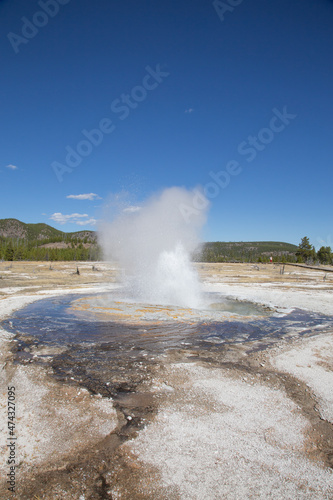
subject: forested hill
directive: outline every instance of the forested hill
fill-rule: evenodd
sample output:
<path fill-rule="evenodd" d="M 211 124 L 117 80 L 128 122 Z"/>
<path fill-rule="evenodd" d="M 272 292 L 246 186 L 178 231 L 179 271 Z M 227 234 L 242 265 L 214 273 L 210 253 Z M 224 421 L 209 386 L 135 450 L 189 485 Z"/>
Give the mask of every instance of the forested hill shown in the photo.
<path fill-rule="evenodd" d="M 0 259 L 7 260 L 48 260 L 52 261 L 61 260 L 99 260 L 102 258 L 101 251 L 97 244 L 97 236 L 95 232 L 86 230 L 74 232 L 66 233 L 52 227 L 44 223 L 31 224 L 27 224 L 15 219 L 0 219 Z"/>
<path fill-rule="evenodd" d="M 66 233 L 65 233 L 44 223 L 28 224 L 22 222 L 16 219 L 0 219 L 0 237 L 5 238 L 9 238 L 15 240 L 25 240 L 26 242 L 35 241 L 48 240 L 48 242 L 55 241 L 68 241 L 75 238 L 81 240 L 86 239 L 92 242 L 96 242 L 96 233 L 92 231 L 86 231 L 88 230 Z"/>
<path fill-rule="evenodd" d="M 201 262 L 268 262 L 271 256 L 274 261 L 288 261 L 293 262 L 297 259 L 295 255 L 298 248 L 296 245 L 283 242 L 265 241 L 258 242 L 209 242 L 202 245 L 194 255 L 194 260 Z"/>

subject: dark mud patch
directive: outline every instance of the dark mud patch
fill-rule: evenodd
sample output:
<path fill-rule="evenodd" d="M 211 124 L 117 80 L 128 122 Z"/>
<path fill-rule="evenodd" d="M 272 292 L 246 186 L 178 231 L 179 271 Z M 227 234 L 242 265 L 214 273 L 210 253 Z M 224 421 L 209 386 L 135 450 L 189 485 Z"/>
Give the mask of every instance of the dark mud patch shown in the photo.
<path fill-rule="evenodd" d="M 159 472 L 139 462 L 135 456 L 129 454 L 120 446 L 125 442 L 136 437 L 138 432 L 152 421 L 160 404 L 169 394 L 155 393 L 150 384 L 152 378 L 164 381 L 164 369 L 169 363 L 186 362 L 191 363 L 195 362 L 205 367 L 220 368 L 233 377 L 238 377 L 250 383 L 264 383 L 271 387 L 282 390 L 297 404 L 300 410 L 310 423 L 311 427 L 304 451 L 312 461 L 332 467 L 333 426 L 320 418 L 315 397 L 309 388 L 294 377 L 274 371 L 267 361 L 267 351 L 249 353 L 244 345 L 224 345 L 221 351 L 192 350 L 186 349 L 173 350 L 153 363 L 132 366 L 119 362 L 114 368 L 114 377 L 108 372 L 109 386 L 104 383 L 99 379 L 98 369 L 94 375 L 90 370 L 88 379 L 79 379 L 83 373 L 84 359 L 81 370 L 76 372 L 72 370 L 74 359 L 73 351 L 62 355 L 57 369 L 56 357 L 53 361 L 55 371 L 60 370 L 55 376 L 68 384 L 91 385 L 93 390 L 113 397 L 119 420 L 119 427 L 90 449 L 81 450 L 79 455 L 69 457 L 66 464 L 50 463 L 33 471 L 30 478 L 20 480 L 20 499 L 61 499 L 86 500 L 109 499 L 114 500 L 120 498 L 127 500 L 179 499 L 177 492 L 172 490 L 161 492 Z M 124 375 L 119 369 L 124 367 Z M 75 380 L 70 378 L 75 372 Z"/>
<path fill-rule="evenodd" d="M 156 413 L 158 406 L 158 398 L 148 388 L 150 377 L 156 374 L 159 369 L 159 365 L 143 366 L 137 372 L 137 366 L 133 366 L 130 375 L 128 368 L 124 376 L 114 368 L 114 377 L 108 372 L 109 385 L 103 385 L 96 374 L 90 372 L 88 378 L 80 381 L 79 377 L 85 374 L 84 365 L 76 372 L 77 380 L 67 376 L 72 373 L 72 361 L 70 353 L 63 353 L 58 368 L 56 358 L 51 362 L 55 370 L 52 375 L 49 364 L 48 371 L 51 376 L 68 385 L 91 387 L 91 393 L 103 393 L 106 397 L 112 395 L 114 407 L 117 413 L 118 427 L 108 435 L 93 446 L 87 447 L 54 461 L 50 460 L 43 464 L 35 467 L 27 474 L 20 476 L 18 467 L 17 494 L 17 499 L 71 499 L 78 500 L 109 499 L 118 498 L 116 491 L 121 477 L 128 482 L 132 482 L 134 477 L 138 482 L 143 476 L 142 466 L 137 464 L 134 460 L 128 462 L 120 448 L 123 443 L 136 437 L 139 431 L 149 424 Z M 149 498 L 145 493 L 141 496 L 133 496 L 130 492 L 128 498 Z M 0 493 L 0 498 L 7 498 L 6 492 L 5 488 Z M 135 487 L 133 482 L 133 492 Z"/>
<path fill-rule="evenodd" d="M 56 470 L 44 471 L 25 483 L 18 498 L 24 500 L 69 500 L 116 500 L 120 499 L 127 500 L 178 500 L 179 496 L 170 491 L 161 493 L 160 485 L 160 477 L 157 471 L 139 463 L 135 456 L 130 456 L 118 448 L 116 452 L 112 453 L 106 447 L 95 451 L 95 455 L 67 466 L 62 470 Z"/>

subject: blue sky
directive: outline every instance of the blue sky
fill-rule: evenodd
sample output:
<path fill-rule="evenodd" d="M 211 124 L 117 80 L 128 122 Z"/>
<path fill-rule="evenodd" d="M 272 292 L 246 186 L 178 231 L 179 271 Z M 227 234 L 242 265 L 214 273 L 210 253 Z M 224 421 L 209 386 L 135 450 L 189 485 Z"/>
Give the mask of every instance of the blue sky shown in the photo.
<path fill-rule="evenodd" d="M 128 191 L 136 205 L 155 192 L 172 185 L 191 189 L 200 186 L 212 203 L 203 236 L 206 241 L 280 240 L 298 244 L 306 234 L 317 248 L 324 244 L 333 245 L 332 199 L 333 171 L 332 121 L 333 111 L 333 1 L 326 0 L 281 0 L 277 2 L 262 0 L 191 1 L 75 0 L 1 0 L 0 5 L 1 102 L 0 171 L 0 218 L 16 218 L 26 222 L 44 222 L 64 231 L 94 229 L 103 205 L 111 193 Z M 211 173 L 226 182 L 213 180 Z"/>

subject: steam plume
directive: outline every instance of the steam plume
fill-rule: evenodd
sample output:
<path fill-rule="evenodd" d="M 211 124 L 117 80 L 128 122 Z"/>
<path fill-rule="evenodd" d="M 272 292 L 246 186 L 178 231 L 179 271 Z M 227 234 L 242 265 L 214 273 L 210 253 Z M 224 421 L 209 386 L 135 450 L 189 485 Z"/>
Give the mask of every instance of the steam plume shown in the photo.
<path fill-rule="evenodd" d="M 206 219 L 205 210 L 194 210 L 190 222 L 184 219 L 180 207 L 184 206 L 193 207 L 194 192 L 176 187 L 165 190 L 158 195 L 154 195 L 140 207 L 128 205 L 122 196 L 115 197 L 113 206 L 100 225 L 99 232 L 99 240 L 102 246 L 105 257 L 109 260 L 117 260 L 124 272 L 124 282 L 135 300 L 157 304 L 176 305 L 187 307 L 199 307 L 201 302 L 200 285 L 197 274 L 190 260 L 190 254 L 198 245 L 200 231 Z M 117 209 L 115 214 L 115 205 Z"/>

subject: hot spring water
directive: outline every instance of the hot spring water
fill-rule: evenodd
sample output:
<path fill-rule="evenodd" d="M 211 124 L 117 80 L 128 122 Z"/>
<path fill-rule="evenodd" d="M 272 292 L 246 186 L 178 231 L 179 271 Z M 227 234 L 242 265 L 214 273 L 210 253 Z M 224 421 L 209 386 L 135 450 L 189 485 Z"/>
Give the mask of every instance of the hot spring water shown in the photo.
<path fill-rule="evenodd" d="M 16 334 L 16 361 L 20 363 L 35 363 L 45 365 L 51 368 L 53 376 L 64 382 L 82 385 L 93 393 L 119 398 L 122 394 L 135 392 L 140 385 L 168 354 L 177 356 L 178 351 L 187 357 L 195 356 L 204 359 L 215 357 L 223 361 L 224 346 L 241 344 L 249 349 L 259 349 L 285 338 L 313 334 L 319 327 L 321 332 L 325 326 L 333 326 L 333 318 L 298 311 L 282 316 L 250 303 L 239 302 L 222 296 L 216 293 L 203 295 L 205 306 L 200 309 L 135 301 L 125 289 L 116 289 L 110 293 L 90 296 L 65 296 L 40 300 L 18 311 L 8 320 L 2 322 L 1 327 Z"/>

